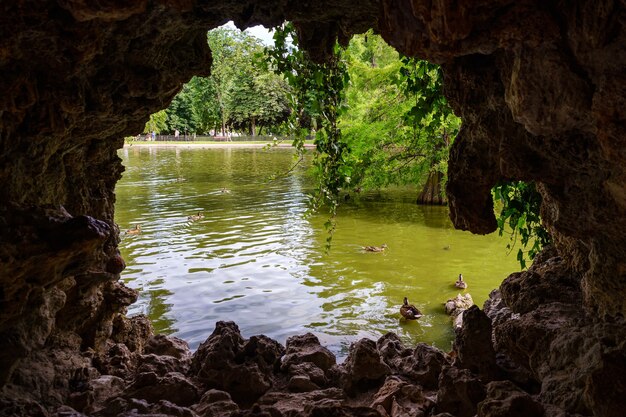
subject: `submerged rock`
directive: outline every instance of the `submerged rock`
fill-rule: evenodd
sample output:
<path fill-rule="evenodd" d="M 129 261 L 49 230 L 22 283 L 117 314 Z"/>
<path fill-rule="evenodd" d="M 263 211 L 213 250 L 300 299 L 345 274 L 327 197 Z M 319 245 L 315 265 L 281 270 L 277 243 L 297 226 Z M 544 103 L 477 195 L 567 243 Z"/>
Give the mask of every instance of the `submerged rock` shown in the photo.
<path fill-rule="evenodd" d="M 474 303 L 472 297 L 469 293 L 464 294 L 459 294 L 454 298 L 447 300 L 444 306 L 445 310 L 447 314 L 452 316 L 454 322 L 453 325 L 455 330 L 460 329 L 463 325 L 463 312 L 471 307 Z"/>

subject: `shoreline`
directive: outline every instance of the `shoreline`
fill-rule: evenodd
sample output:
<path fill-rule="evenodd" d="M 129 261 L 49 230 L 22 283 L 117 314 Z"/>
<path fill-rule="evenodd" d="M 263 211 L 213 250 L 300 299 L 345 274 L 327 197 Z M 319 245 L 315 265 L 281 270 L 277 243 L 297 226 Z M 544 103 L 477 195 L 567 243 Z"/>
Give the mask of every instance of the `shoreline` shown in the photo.
<path fill-rule="evenodd" d="M 227 142 L 205 143 L 182 142 L 180 143 L 169 143 L 147 142 L 142 142 L 138 143 L 125 143 L 123 148 L 142 147 L 153 148 L 151 147 L 164 148 L 170 147 L 189 148 L 261 148 L 269 146 L 272 148 L 293 148 L 292 143 L 282 143 L 274 144 L 270 142 L 266 143 Z M 304 147 L 308 149 L 314 149 L 315 145 L 311 143 L 305 143 Z"/>

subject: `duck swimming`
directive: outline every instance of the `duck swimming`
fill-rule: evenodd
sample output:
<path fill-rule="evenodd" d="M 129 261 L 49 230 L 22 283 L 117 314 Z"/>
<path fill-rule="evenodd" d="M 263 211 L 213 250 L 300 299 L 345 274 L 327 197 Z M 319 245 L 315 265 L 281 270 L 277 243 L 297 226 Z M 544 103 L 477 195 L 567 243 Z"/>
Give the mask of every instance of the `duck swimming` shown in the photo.
<path fill-rule="evenodd" d="M 418 319 L 424 315 L 413 305 L 408 303 L 408 301 L 407 297 L 404 297 L 404 302 L 400 309 L 400 313 L 402 317 L 408 320 L 414 320 Z"/>
<path fill-rule="evenodd" d="M 465 289 L 467 288 L 467 284 L 464 280 L 463 282 L 463 278 L 462 274 L 459 274 L 459 276 L 458 280 L 454 284 L 456 288 Z"/>
<path fill-rule="evenodd" d="M 134 227 L 125 231 L 125 234 L 129 234 L 133 235 L 140 234 L 141 232 L 141 228 L 140 224 L 136 224 Z"/>
<path fill-rule="evenodd" d="M 196 213 L 198 214 L 192 215 L 187 217 L 188 220 L 193 222 L 194 221 L 200 220 L 200 219 L 204 218 L 204 214 L 200 212 Z"/>
<path fill-rule="evenodd" d="M 365 246 L 364 245 L 363 250 L 370 252 L 382 252 L 388 247 L 387 244 L 383 244 L 380 246 Z"/>

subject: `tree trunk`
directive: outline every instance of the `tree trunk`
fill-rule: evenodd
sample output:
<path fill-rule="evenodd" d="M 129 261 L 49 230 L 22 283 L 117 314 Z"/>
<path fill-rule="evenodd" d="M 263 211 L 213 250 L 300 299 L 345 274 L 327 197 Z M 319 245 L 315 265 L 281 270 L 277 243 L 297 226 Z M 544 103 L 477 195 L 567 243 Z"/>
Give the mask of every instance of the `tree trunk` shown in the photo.
<path fill-rule="evenodd" d="M 417 199 L 417 204 L 434 205 L 447 205 L 447 200 L 442 192 L 442 187 L 441 185 L 443 177 L 442 173 L 438 171 L 431 171 L 426 182 L 422 191 L 419 195 Z"/>
<path fill-rule="evenodd" d="M 253 116 L 251 119 L 251 133 L 253 137 L 256 136 L 256 130 L 255 119 Z"/>

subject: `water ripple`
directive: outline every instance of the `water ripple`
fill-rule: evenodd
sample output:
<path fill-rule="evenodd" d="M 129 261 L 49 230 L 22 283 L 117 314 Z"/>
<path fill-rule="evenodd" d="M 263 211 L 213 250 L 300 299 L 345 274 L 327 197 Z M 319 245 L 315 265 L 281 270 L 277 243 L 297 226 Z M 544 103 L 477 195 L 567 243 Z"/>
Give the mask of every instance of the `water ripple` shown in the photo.
<path fill-rule="evenodd" d="M 360 200 L 341 209 L 330 253 L 323 251 L 327 236 L 322 225 L 328 218 L 323 214 L 306 217 L 308 194 L 313 186 L 304 166 L 292 171 L 289 176 L 268 182 L 267 177 L 288 170 L 293 164 L 293 152 L 243 149 L 210 149 L 198 150 L 146 148 L 125 148 L 119 152 L 126 170 L 116 189 L 116 221 L 124 231 L 139 223 L 143 231 L 137 235 L 122 235 L 120 249 L 128 266 L 122 277 L 126 284 L 140 291 L 139 301 L 129 308 L 130 314 L 148 314 L 156 330 L 187 339 L 193 350 L 212 333 L 217 320 L 235 320 L 245 337 L 264 333 L 284 344 L 288 336 L 311 331 L 341 358 L 345 356 L 350 343 L 362 337 L 376 338 L 389 331 L 396 331 L 405 343 L 424 341 L 446 349 L 454 336 L 449 318 L 443 314 L 442 301 L 457 294 L 451 284 L 461 270 L 467 278 L 475 301 L 480 304 L 488 292 L 513 269 L 516 260 L 493 256 L 505 245 L 492 237 L 482 237 L 479 242 L 451 229 L 445 208 L 421 208 L 413 204 L 414 190 L 383 193 L 365 193 Z M 405 295 L 427 315 L 418 322 L 399 322 L 398 306 Z M 364 253 L 360 246 L 387 242 L 389 249 L 383 254 Z M 200 212 L 205 216 L 192 222 L 187 217 Z M 448 244 L 451 250 L 440 250 Z"/>

